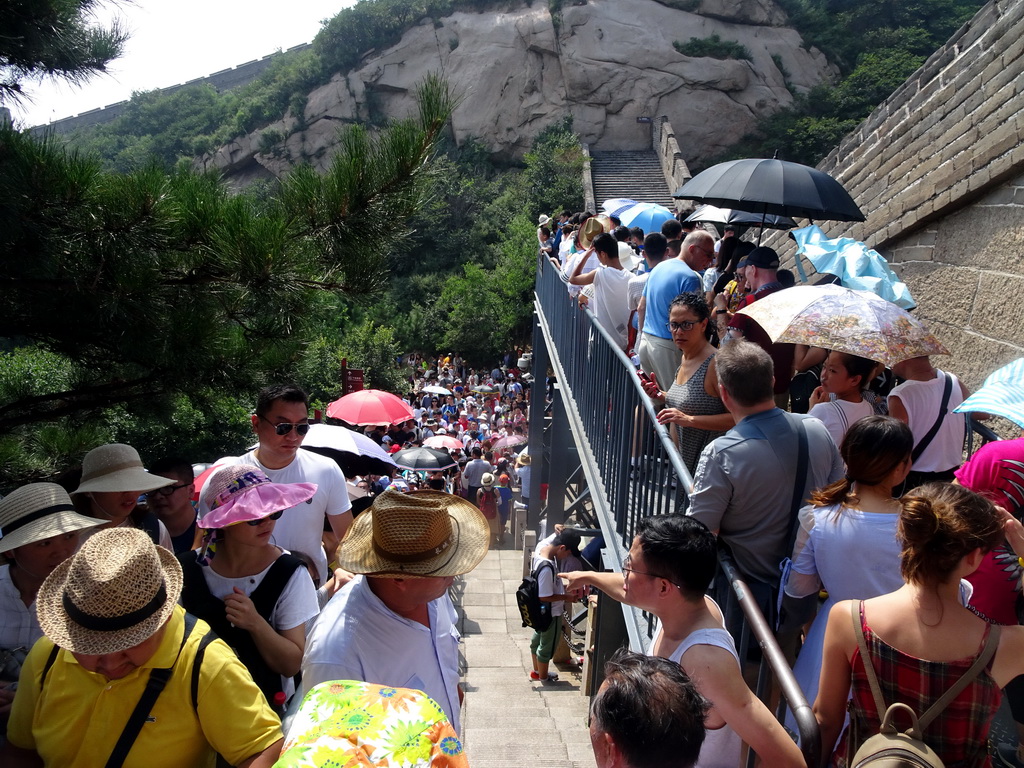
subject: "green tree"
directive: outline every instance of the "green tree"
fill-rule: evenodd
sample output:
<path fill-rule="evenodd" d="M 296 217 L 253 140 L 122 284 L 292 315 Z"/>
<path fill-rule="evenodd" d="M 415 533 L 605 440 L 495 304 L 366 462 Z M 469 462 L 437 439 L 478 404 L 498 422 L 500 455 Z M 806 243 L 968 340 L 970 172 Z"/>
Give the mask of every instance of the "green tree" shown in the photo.
<path fill-rule="evenodd" d="M 561 123 L 551 126 L 540 133 L 535 140 L 530 152 L 525 157 L 525 189 L 530 207 L 528 214 L 535 221 L 540 213 L 551 215 L 554 211 L 566 208 L 578 211 L 583 209 L 582 184 L 581 180 L 585 159 L 578 138 L 573 132 L 571 117 Z"/>
<path fill-rule="evenodd" d="M 79 374 L 70 384 L 50 387 L 45 392 L 19 393 L 0 403 L 0 431 L 129 402 L 135 408 L 202 389 L 248 391 L 269 373 L 287 371 L 300 351 L 300 340 L 322 325 L 331 305 L 319 297 L 333 295 L 358 304 L 370 301 L 383 285 L 382 259 L 407 239 L 405 223 L 421 204 L 430 178 L 434 146 L 450 115 L 451 101 L 443 81 L 429 77 L 420 91 L 420 115 L 372 135 L 358 128 L 348 129 L 330 168 L 321 175 L 306 167 L 296 169 L 282 184 L 279 196 L 266 199 L 232 194 L 214 177 L 181 170 L 169 175 L 154 167 L 123 174 L 101 172 L 97 162 L 12 129 L 0 131 L 0 250 L 4 276 L 0 336 L 64 357 Z"/>
<path fill-rule="evenodd" d="M 7 0 L 0 11 L 0 103 L 20 99 L 23 95 L 23 82 L 34 77 L 55 77 L 79 84 L 98 71 L 103 71 L 107 63 L 120 55 L 128 34 L 117 22 L 105 29 L 90 23 L 90 16 L 99 0 Z"/>

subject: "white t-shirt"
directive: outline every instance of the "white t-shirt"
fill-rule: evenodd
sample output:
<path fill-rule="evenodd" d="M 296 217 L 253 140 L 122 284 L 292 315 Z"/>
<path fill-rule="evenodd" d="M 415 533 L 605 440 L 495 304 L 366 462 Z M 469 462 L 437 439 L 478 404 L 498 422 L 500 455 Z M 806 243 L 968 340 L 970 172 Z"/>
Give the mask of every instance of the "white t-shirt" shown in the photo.
<path fill-rule="evenodd" d="M 965 415 L 951 412 L 964 400 L 960 384 L 956 376 L 937 370 L 937 377 L 928 381 L 908 380 L 892 389 L 888 397 L 898 397 L 906 410 L 916 446 L 930 431 L 937 418 L 947 375 L 952 377 L 951 392 L 943 422 L 932 441 L 913 464 L 913 470 L 921 472 L 943 472 L 960 466 L 963 460 L 962 453 L 966 426 Z"/>
<path fill-rule="evenodd" d="M 566 280 L 570 278 L 573 273 L 580 258 L 588 252 L 584 251 L 579 251 L 573 255 L 566 261 L 563 273 Z M 598 269 L 601 265 L 596 253 L 591 253 L 579 274 L 585 274 L 591 271 Z M 571 297 L 576 298 L 584 287 L 578 285 L 568 284 L 567 289 Z"/>
<path fill-rule="evenodd" d="M 612 338 L 616 340 L 620 349 L 624 349 L 627 341 L 627 331 L 630 312 L 628 304 L 628 284 L 633 275 L 627 271 L 604 266 L 596 270 L 594 277 L 595 290 L 592 305 L 595 316 Z"/>
<path fill-rule="evenodd" d="M 316 591 L 306 568 L 301 566 L 295 570 L 283 589 L 271 614 L 269 623 L 277 631 L 292 629 L 298 626 L 304 626 L 306 622 L 316 617 L 319 612 L 319 604 Z M 252 594 L 266 576 L 273 563 L 256 575 L 235 578 L 228 578 L 216 573 L 212 566 L 201 568 L 210 593 L 215 597 L 222 599 L 233 592 L 235 586 L 247 596 Z M 288 699 L 294 692 L 294 680 L 290 677 L 282 677 L 282 690 Z"/>
<path fill-rule="evenodd" d="M 837 447 L 841 446 L 844 437 L 850 426 L 860 419 L 874 414 L 874 409 L 871 403 L 863 399 L 855 403 L 839 399 L 834 401 L 819 403 L 809 410 L 808 415 L 817 418 L 825 425 Z"/>
<path fill-rule="evenodd" d="M 327 557 L 323 549 L 324 516 L 342 514 L 351 509 L 344 476 L 338 466 L 333 460 L 306 450 L 299 449 L 294 460 L 282 469 L 270 469 L 260 464 L 254 450 L 239 457 L 223 457 L 214 463 L 221 465 L 249 464 L 262 470 L 273 483 L 314 483 L 318 486 L 315 495 L 308 501 L 291 508 L 277 521 L 273 536 L 273 543 L 286 550 L 303 552 L 311 557 L 316 564 L 323 583 L 329 578 Z M 199 512 L 201 516 L 210 510 L 201 500 Z M 200 494 L 200 500 L 204 498 L 205 485 Z"/>
<path fill-rule="evenodd" d="M 546 566 L 537 571 L 538 594 L 541 598 L 556 595 L 565 595 L 564 585 L 561 579 L 555 578 L 560 566 L 553 560 L 534 555 L 531 559 L 531 570 L 536 570 L 541 563 L 549 563 L 551 567 Z M 564 601 L 555 601 L 550 604 L 552 617 L 557 617 L 563 614 L 565 605 Z"/>

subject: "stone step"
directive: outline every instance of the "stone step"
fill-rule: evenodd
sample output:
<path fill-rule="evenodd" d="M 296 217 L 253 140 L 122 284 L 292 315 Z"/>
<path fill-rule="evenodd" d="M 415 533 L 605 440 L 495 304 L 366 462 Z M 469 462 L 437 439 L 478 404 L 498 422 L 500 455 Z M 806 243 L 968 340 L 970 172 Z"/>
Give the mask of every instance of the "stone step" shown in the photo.
<path fill-rule="evenodd" d="M 657 153 L 652 150 L 642 151 L 596 152 L 591 153 L 591 174 L 596 202 L 599 206 L 604 200 L 614 198 L 629 198 L 644 202 L 658 203 L 674 211 L 675 205 L 665 180 Z"/>
<path fill-rule="evenodd" d="M 521 627 L 513 595 L 522 577 L 522 554 L 507 544 L 489 551 L 479 569 L 466 575 L 452 592 L 460 618 L 465 666 L 462 682 L 465 693 L 462 736 L 469 764 L 476 768 L 595 768 L 586 720 L 590 699 L 580 693 L 580 671 L 569 665 L 552 665 L 562 679 L 557 683 L 542 683 L 529 680 L 531 630 Z"/>

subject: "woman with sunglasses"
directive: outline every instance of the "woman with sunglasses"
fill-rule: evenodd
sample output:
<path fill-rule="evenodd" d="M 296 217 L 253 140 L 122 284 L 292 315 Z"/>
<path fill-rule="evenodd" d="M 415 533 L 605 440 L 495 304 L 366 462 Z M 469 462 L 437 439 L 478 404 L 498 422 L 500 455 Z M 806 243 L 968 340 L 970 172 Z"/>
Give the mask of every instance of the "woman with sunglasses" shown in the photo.
<path fill-rule="evenodd" d="M 670 303 L 668 329 L 674 342 L 683 354 L 675 380 L 667 391 L 660 390 L 656 383 L 645 383 L 644 389 L 653 400 L 664 402 L 667 406 L 657 414 L 659 423 L 667 425 L 674 424 L 678 429 L 676 441 L 684 463 L 692 476 L 704 447 L 734 425 L 734 419 L 726 410 L 719 396 L 714 360 L 716 350 L 709 342 L 709 326 L 710 310 L 701 293 L 682 293 Z"/>
<path fill-rule="evenodd" d="M 211 510 L 200 518 L 199 527 L 205 531 L 203 548 L 179 556 L 185 578 L 180 602 L 187 611 L 209 623 L 216 634 L 235 650 L 272 706 L 278 713 L 294 691 L 293 676 L 299 672 L 305 644 L 305 624 L 320 612 L 315 588 L 303 561 L 272 543 L 275 522 L 283 516 L 284 511 L 313 497 L 318 486 L 310 483 L 275 484 L 255 466 L 242 464 L 225 467 L 211 476 L 203 491 L 203 501 Z"/>

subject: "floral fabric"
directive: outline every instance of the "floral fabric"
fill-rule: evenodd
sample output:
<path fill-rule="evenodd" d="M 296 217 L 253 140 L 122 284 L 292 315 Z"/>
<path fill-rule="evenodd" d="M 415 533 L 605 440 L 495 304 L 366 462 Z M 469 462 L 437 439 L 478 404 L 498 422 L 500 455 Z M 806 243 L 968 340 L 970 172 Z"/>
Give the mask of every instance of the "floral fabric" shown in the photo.
<path fill-rule="evenodd" d="M 460 740 L 439 706 L 422 691 L 390 687 L 354 681 L 334 681 L 317 684 L 305 697 L 288 732 L 277 768 L 469 768 Z"/>

